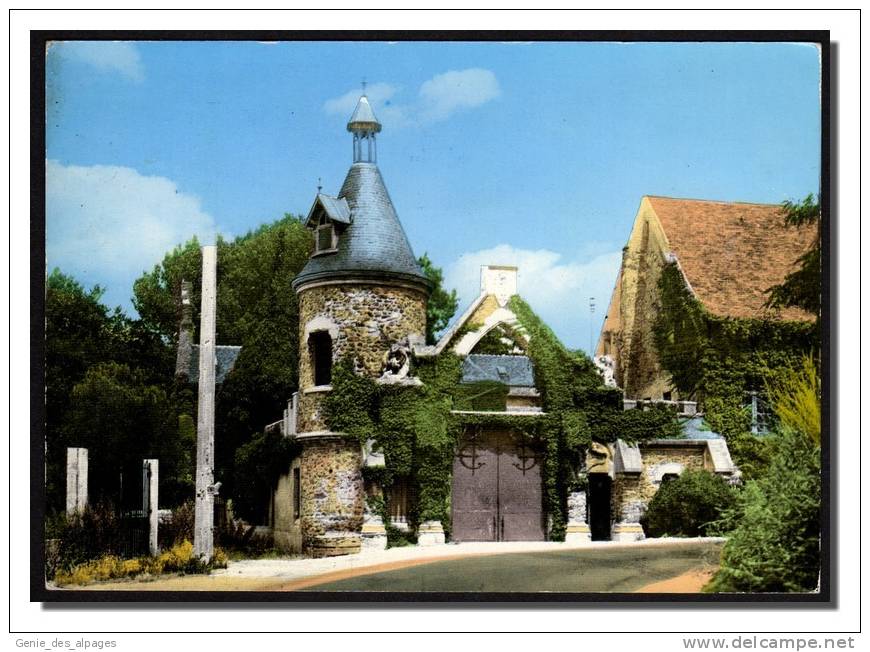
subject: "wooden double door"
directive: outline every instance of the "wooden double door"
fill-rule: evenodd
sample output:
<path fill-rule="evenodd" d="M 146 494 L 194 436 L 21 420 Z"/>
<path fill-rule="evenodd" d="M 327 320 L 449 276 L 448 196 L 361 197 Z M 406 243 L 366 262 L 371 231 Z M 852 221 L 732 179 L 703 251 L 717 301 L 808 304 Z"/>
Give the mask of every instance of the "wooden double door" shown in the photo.
<path fill-rule="evenodd" d="M 542 457 L 537 447 L 521 434 L 505 430 L 474 429 L 467 432 L 454 459 L 452 503 L 452 538 L 457 541 L 536 541 L 545 539 L 541 475 Z"/>

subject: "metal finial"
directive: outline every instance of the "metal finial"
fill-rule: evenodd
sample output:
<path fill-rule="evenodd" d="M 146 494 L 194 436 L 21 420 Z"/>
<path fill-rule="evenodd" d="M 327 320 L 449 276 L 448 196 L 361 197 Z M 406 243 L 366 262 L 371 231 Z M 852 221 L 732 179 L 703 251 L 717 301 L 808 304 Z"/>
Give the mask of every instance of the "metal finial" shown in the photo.
<path fill-rule="evenodd" d="M 318 181 L 317 190 L 318 194 L 320 194 L 322 189 L 322 184 L 321 179 L 322 178 L 318 177 Z"/>
<path fill-rule="evenodd" d="M 362 80 L 361 84 L 362 86 L 362 93 L 364 97 L 366 94 L 366 89 L 367 83 L 365 77 Z"/>

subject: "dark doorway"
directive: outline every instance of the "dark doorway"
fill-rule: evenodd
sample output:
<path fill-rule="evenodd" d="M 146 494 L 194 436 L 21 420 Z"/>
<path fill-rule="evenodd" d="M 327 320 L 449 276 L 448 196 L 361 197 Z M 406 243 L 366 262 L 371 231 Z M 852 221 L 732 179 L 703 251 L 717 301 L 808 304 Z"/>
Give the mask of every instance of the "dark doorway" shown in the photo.
<path fill-rule="evenodd" d="M 317 386 L 329 385 L 331 381 L 332 355 L 332 341 L 328 332 L 324 331 L 318 331 L 310 334 L 309 339 L 309 346 L 311 351 L 314 375 L 314 384 Z"/>
<path fill-rule="evenodd" d="M 592 541 L 610 540 L 610 525 L 611 487 L 612 481 L 607 473 L 593 473 L 588 475 L 588 490 L 589 524 Z"/>
<path fill-rule="evenodd" d="M 452 525 L 452 538 L 456 541 L 541 541 L 545 539 L 541 474 L 541 458 L 532 443 L 520 435 L 505 431 L 489 431 L 474 429 L 464 440 L 454 460 L 453 472 Z"/>

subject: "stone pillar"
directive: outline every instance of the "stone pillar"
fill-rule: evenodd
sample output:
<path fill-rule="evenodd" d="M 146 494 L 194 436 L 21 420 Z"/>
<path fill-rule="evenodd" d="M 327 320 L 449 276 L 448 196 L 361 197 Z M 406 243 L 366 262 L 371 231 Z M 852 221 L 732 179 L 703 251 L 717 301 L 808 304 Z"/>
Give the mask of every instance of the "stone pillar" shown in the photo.
<path fill-rule="evenodd" d="M 442 525 L 440 521 L 431 520 L 421 523 L 418 529 L 418 546 L 429 546 L 445 544 L 445 534 Z"/>
<path fill-rule="evenodd" d="M 361 533 L 361 547 L 362 551 L 370 551 L 385 550 L 388 544 L 386 531 L 382 516 L 370 509 L 367 502 L 364 513 L 364 518 Z"/>
<path fill-rule="evenodd" d="M 383 488 L 379 482 L 371 480 L 365 482 L 365 491 L 366 497 L 363 522 L 361 533 L 361 546 L 363 551 L 370 550 L 385 550 L 388 544 L 387 534 L 381 513 L 372 508 L 370 501 L 382 505 L 384 500 Z M 362 450 L 363 467 L 384 469 L 385 465 L 384 454 L 376 450 L 375 441 L 370 439 L 363 445 Z"/>
<path fill-rule="evenodd" d="M 611 532 L 611 541 L 636 541 L 645 539 L 645 535 L 641 525 L 640 520 L 646 509 L 646 503 L 641 500 L 632 500 L 622 503 L 619 507 L 619 520 L 612 525 Z"/>
<path fill-rule="evenodd" d="M 571 492 L 568 497 L 568 520 L 565 538 L 565 543 L 582 543 L 591 541 L 591 532 L 587 520 L 587 495 L 585 490 Z"/>
<path fill-rule="evenodd" d="M 303 541 L 303 552 L 314 557 L 325 557 L 356 553 L 360 551 L 365 498 L 361 468 L 362 460 L 359 444 L 335 433 L 301 435 L 297 439 L 303 446 L 300 462 L 301 500 L 301 525 Z"/>
<path fill-rule="evenodd" d="M 84 448 L 67 448 L 67 479 L 66 502 L 66 512 L 68 516 L 83 512 L 88 502 L 88 450 Z"/>
<path fill-rule="evenodd" d="M 201 298 L 197 440 L 194 551 L 196 557 L 207 562 L 213 557 L 214 545 L 214 490 L 213 479 L 214 457 L 214 409 L 216 360 L 215 356 L 216 338 L 216 266 L 217 250 L 215 245 L 202 247 L 202 287 Z"/>
<path fill-rule="evenodd" d="M 156 556 L 159 552 L 158 541 L 158 491 L 159 463 L 157 459 L 143 459 L 143 510 L 148 517 L 149 521 L 149 551 L 152 556 Z"/>

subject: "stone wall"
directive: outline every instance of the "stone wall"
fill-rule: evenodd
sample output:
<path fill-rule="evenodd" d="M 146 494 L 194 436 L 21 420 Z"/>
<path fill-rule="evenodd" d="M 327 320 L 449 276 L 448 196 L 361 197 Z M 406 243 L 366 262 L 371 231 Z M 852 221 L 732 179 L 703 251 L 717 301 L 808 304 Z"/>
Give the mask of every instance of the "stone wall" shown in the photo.
<path fill-rule="evenodd" d="M 300 459 L 297 458 L 291 465 L 290 472 L 280 477 L 273 495 L 272 512 L 272 526 L 275 547 L 284 552 L 297 553 L 302 552 L 302 539 L 301 514 L 294 513 L 293 499 L 294 495 L 293 476 L 294 469 L 300 468 Z"/>
<path fill-rule="evenodd" d="M 329 330 L 332 337 L 333 365 L 347 356 L 354 357 L 371 377 L 379 377 L 385 354 L 392 344 L 410 336 L 425 337 L 426 321 L 426 295 L 421 291 L 403 287 L 358 284 L 315 286 L 299 294 L 300 328 L 300 366 L 299 373 L 300 391 L 298 433 L 326 430 L 320 411 L 323 393 L 309 391 L 314 385 L 312 359 L 307 336 L 312 328 Z"/>
<path fill-rule="evenodd" d="M 361 451 L 358 443 L 342 438 L 318 438 L 305 441 L 301 457 L 301 531 L 303 552 L 316 557 L 339 555 L 360 552 L 360 534 L 364 513 L 364 493 L 361 469 Z"/>
<path fill-rule="evenodd" d="M 678 447 L 647 447 L 640 445 L 643 461 L 643 471 L 639 474 L 618 474 L 613 483 L 611 497 L 611 520 L 637 522 L 635 518 L 640 516 L 660 486 L 660 481 L 656 481 L 656 470 L 667 464 L 666 470 L 676 470 L 673 466 L 678 466 L 683 470 L 687 469 L 698 470 L 708 468 L 706 457 L 706 446 Z"/>

